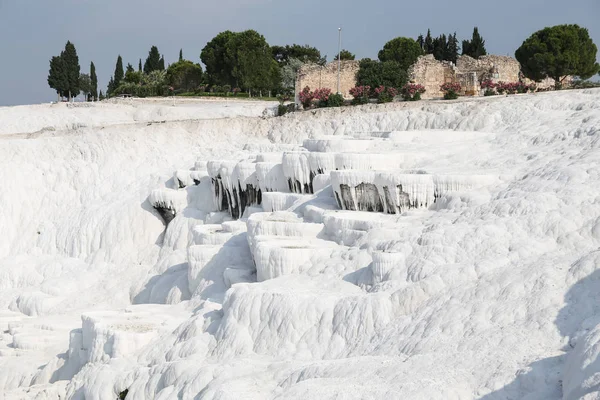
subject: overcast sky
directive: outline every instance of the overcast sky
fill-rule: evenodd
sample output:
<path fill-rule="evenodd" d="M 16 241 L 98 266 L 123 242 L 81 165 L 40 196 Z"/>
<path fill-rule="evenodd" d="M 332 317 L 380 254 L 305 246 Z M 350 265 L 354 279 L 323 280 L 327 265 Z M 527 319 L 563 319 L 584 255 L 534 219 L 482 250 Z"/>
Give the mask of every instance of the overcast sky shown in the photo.
<path fill-rule="evenodd" d="M 416 37 L 431 28 L 433 35 L 457 31 L 460 40 L 470 37 L 473 27 L 477 25 L 486 42 L 488 53 L 513 56 L 516 49 L 531 33 L 546 26 L 567 23 L 576 23 L 588 28 L 595 43 L 600 46 L 600 0 L 453 0 L 430 0 L 426 2 L 410 2 L 394 0 L 276 0 L 168 0 L 0 0 L 0 105 L 9 105 L 47 102 L 55 99 L 55 92 L 47 87 L 49 58 L 60 53 L 68 39 L 76 45 L 83 72 L 89 72 L 89 62 L 94 60 L 103 92 L 113 71 L 118 53 L 136 67 L 139 58 L 145 59 L 151 45 L 157 45 L 167 63 L 176 61 L 181 47 L 185 58 L 198 62 L 200 51 L 210 39 L 223 30 L 255 29 L 264 35 L 270 44 L 309 44 L 318 48 L 331 60 L 337 51 L 338 25 L 343 28 L 343 46 L 360 57 L 376 58 L 377 52 L 388 40 L 398 36 Z"/>

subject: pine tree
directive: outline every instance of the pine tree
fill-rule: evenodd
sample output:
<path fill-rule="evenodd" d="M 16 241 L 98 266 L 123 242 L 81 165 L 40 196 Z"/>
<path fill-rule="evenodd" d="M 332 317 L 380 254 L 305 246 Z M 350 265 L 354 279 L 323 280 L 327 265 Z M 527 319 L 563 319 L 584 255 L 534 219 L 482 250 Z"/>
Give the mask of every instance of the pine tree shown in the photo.
<path fill-rule="evenodd" d="M 424 49 L 425 40 L 422 34 L 420 34 L 417 39 L 417 43 L 420 45 L 421 49 Z"/>
<path fill-rule="evenodd" d="M 117 61 L 114 74 L 114 88 L 116 89 L 120 84 L 124 77 L 124 74 L 122 57 L 119 54 Z"/>
<path fill-rule="evenodd" d="M 165 62 L 164 57 L 163 55 L 160 59 L 159 64 L 159 68 L 157 68 L 161 71 L 165 70 Z"/>
<path fill-rule="evenodd" d="M 140 58 L 139 60 L 138 71 L 141 72 L 142 72 L 142 63 Z"/>
<path fill-rule="evenodd" d="M 133 67 L 130 63 L 128 63 L 126 69 L 126 74 L 128 73 L 132 73 L 136 71 L 134 69 Z"/>
<path fill-rule="evenodd" d="M 76 96 L 80 91 L 79 84 L 80 72 L 80 68 L 78 56 L 74 45 L 70 42 L 69 40 L 65 46 L 65 50 L 62 52 L 61 57 L 63 60 L 68 86 L 66 92 L 69 96 L 69 100 L 71 100 L 74 94 Z"/>
<path fill-rule="evenodd" d="M 64 97 L 68 92 L 68 82 L 65 68 L 63 58 L 60 56 L 54 56 L 50 61 L 50 67 L 49 74 L 47 79 L 49 86 L 57 92 L 58 100 L 60 100 L 60 97 Z"/>
<path fill-rule="evenodd" d="M 98 100 L 101 101 L 105 99 L 105 97 L 102 91 L 103 90 L 100 90 Z"/>
<path fill-rule="evenodd" d="M 91 62 L 90 69 L 90 74 L 92 86 L 91 91 L 92 89 L 91 93 L 93 100 L 98 100 L 98 83 L 95 66 L 93 62 Z"/>
<path fill-rule="evenodd" d="M 179 61 L 182 61 L 183 60 L 183 56 L 182 49 L 180 49 L 179 56 Z"/>
<path fill-rule="evenodd" d="M 434 46 L 433 39 L 431 35 L 430 29 L 428 29 L 427 35 L 424 42 L 424 47 L 423 49 L 426 54 L 433 54 L 434 50 Z"/>
<path fill-rule="evenodd" d="M 160 61 L 161 57 L 157 47 L 156 46 L 152 46 L 143 68 L 144 73 L 148 74 L 156 70 L 160 70 Z"/>

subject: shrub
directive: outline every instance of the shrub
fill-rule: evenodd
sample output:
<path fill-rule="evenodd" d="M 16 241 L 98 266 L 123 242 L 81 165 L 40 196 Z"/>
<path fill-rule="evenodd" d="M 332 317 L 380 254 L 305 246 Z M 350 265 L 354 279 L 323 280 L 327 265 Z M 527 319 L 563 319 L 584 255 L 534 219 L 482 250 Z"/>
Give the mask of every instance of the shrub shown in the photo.
<path fill-rule="evenodd" d="M 288 107 L 282 104 L 279 104 L 278 107 L 278 116 L 282 116 L 286 114 L 288 111 Z"/>
<path fill-rule="evenodd" d="M 394 98 L 398 95 L 398 90 L 392 87 L 386 87 L 382 85 L 377 88 L 376 87 L 374 91 L 375 93 L 379 104 L 384 103 L 392 102 Z"/>
<path fill-rule="evenodd" d="M 533 83 L 529 85 L 529 90 L 532 94 L 533 93 L 537 90 L 537 85 L 534 83 Z"/>
<path fill-rule="evenodd" d="M 493 96 L 497 94 L 494 90 L 490 89 L 486 89 L 484 93 L 484 96 Z"/>
<path fill-rule="evenodd" d="M 342 95 L 340 94 L 331 94 L 328 99 L 327 102 L 327 107 L 340 107 L 344 105 L 344 99 Z"/>
<path fill-rule="evenodd" d="M 353 97 L 352 104 L 357 105 L 362 104 L 366 104 L 369 102 L 369 98 L 371 90 L 371 87 L 367 85 L 363 86 L 358 86 L 353 88 L 349 91 L 350 93 Z"/>
<path fill-rule="evenodd" d="M 317 107 L 327 107 L 328 102 L 327 104 L 329 98 L 331 94 L 331 90 L 327 88 L 320 88 L 315 90 L 312 97 L 318 101 L 317 105 L 319 106 Z"/>
<path fill-rule="evenodd" d="M 441 84 L 440 90 L 444 92 L 444 99 L 446 100 L 450 100 L 457 99 L 458 97 L 458 93 L 460 92 L 461 88 L 461 87 L 460 83 L 446 83 L 442 85 Z"/>
<path fill-rule="evenodd" d="M 300 93 L 299 97 L 300 101 L 303 106 L 304 109 L 309 109 L 314 99 L 314 95 L 313 93 L 307 85 Z"/>
<path fill-rule="evenodd" d="M 419 84 L 409 83 L 402 87 L 401 91 L 403 99 L 406 101 L 416 101 L 421 99 L 421 94 L 426 92 L 425 87 Z"/>

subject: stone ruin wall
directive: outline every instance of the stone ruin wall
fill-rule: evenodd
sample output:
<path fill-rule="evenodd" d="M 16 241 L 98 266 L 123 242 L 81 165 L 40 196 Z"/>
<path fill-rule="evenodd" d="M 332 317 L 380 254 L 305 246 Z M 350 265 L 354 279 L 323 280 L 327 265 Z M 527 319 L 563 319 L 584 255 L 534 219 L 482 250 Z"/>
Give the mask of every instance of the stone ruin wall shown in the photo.
<path fill-rule="evenodd" d="M 323 88 L 330 88 L 332 93 L 337 93 L 338 66 L 338 62 L 334 61 L 323 66 L 316 64 L 307 64 L 301 67 L 298 76 L 296 83 L 296 95 L 298 95 L 302 89 L 308 86 L 311 90 Z M 349 92 L 352 88 L 356 86 L 356 76 L 359 69 L 359 61 L 349 60 L 341 62 L 340 77 L 340 92 L 344 98 L 351 99 L 352 97 Z"/>
<path fill-rule="evenodd" d="M 439 98 L 443 96 L 443 92 L 440 90 L 440 86 L 445 82 L 450 83 L 455 82 L 455 73 L 451 63 L 437 61 L 433 55 L 420 56 L 416 63 L 409 68 L 408 73 L 409 81 L 412 82 L 423 85 L 426 91 L 421 97 L 424 99 L 428 99 Z"/>
<path fill-rule="evenodd" d="M 462 88 L 461 95 L 476 96 L 484 94 L 479 84 L 484 80 L 491 79 L 494 83 L 503 82 L 518 82 L 522 80 L 529 85 L 534 82 L 522 76 L 519 62 L 512 57 L 491 55 L 485 56 L 475 59 L 469 56 L 459 56 L 456 65 L 450 62 L 437 60 L 431 55 L 420 56 L 417 61 L 409 70 L 409 81 L 425 86 L 426 92 L 422 95 L 422 99 L 431 99 L 444 97 L 439 87 L 445 83 L 460 83 Z M 536 84 L 539 91 L 554 88 L 555 80 L 548 78 Z M 573 79 L 569 78 L 565 79 L 564 85 L 569 85 Z"/>

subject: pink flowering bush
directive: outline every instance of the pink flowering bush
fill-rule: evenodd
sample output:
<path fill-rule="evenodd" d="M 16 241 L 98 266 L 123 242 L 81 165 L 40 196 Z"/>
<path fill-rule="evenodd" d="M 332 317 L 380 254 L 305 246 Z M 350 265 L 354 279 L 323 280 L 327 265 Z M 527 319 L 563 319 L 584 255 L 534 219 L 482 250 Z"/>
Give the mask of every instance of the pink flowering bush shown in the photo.
<path fill-rule="evenodd" d="M 318 102 L 318 106 L 321 107 L 327 107 L 327 103 L 329 98 L 331 94 L 331 90 L 327 88 L 319 88 L 321 89 L 316 89 L 313 93 L 313 98 L 317 100 Z"/>
<path fill-rule="evenodd" d="M 487 80 L 482 81 L 480 85 L 482 89 L 485 89 L 484 94 L 484 96 L 492 96 L 497 94 L 496 91 L 497 84 L 492 81 L 491 79 L 487 79 Z"/>
<path fill-rule="evenodd" d="M 300 92 L 299 97 L 300 101 L 303 106 L 304 109 L 309 109 L 315 97 L 313 92 L 311 92 L 310 88 L 307 86 Z"/>
<path fill-rule="evenodd" d="M 416 101 L 421 99 L 421 94 L 425 93 L 426 90 L 424 86 L 420 85 L 421 84 L 407 83 L 401 90 L 402 96 L 405 101 Z"/>
<path fill-rule="evenodd" d="M 386 87 L 382 85 L 374 89 L 375 94 L 378 100 L 378 103 L 385 103 L 392 102 L 394 98 L 398 95 L 398 90 L 392 87 Z"/>
<path fill-rule="evenodd" d="M 536 84 L 528 85 L 523 82 L 511 82 L 513 83 L 498 82 L 497 87 L 497 91 L 501 94 L 505 93 L 511 95 L 509 94 L 522 93 L 526 93 L 529 91 L 535 92 L 536 88 Z"/>
<path fill-rule="evenodd" d="M 446 83 L 442 85 L 441 84 L 440 89 L 443 93 L 444 91 L 444 99 L 449 100 L 456 99 L 458 98 L 458 94 L 461 90 L 462 89 L 460 83 Z"/>
<path fill-rule="evenodd" d="M 369 98 L 371 91 L 371 87 L 367 85 L 363 86 L 358 86 L 353 88 L 349 91 L 350 93 L 353 97 L 352 104 L 366 104 L 369 102 Z"/>

